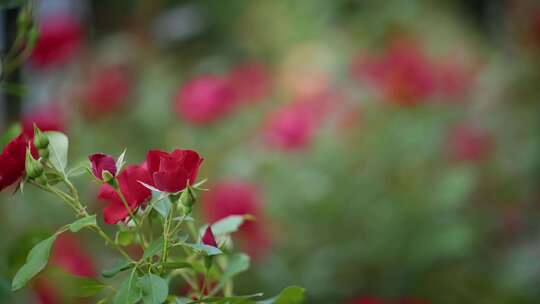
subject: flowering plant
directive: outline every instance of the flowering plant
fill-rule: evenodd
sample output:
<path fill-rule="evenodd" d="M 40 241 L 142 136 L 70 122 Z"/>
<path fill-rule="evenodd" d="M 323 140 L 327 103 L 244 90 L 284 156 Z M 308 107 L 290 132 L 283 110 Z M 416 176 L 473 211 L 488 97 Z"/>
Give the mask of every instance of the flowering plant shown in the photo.
<path fill-rule="evenodd" d="M 231 233 L 236 232 L 244 222 L 254 220 L 252 215 L 231 215 L 209 225 L 197 226 L 191 210 L 197 200 L 205 180 L 197 181 L 198 170 L 204 159 L 195 151 L 177 149 L 170 153 L 157 150 L 148 151 L 146 160 L 139 165 L 125 164 L 125 151 L 117 158 L 101 153 L 90 155 L 88 162 L 81 166 L 68 167 L 68 137 L 62 133 L 55 131 L 43 132 L 34 125 L 34 135 L 22 133 L 7 144 L 0 157 L 0 190 L 16 183 L 22 193 L 25 185 L 32 185 L 55 196 L 73 210 L 76 220 L 61 227 L 51 236 L 41 241 L 31 249 L 24 264 L 12 280 L 12 290 L 21 289 L 46 267 L 55 241 L 68 232 L 76 233 L 84 229 L 93 231 L 118 253 L 119 260 L 114 266 L 101 272 L 102 279 L 72 277 L 82 283 L 77 285 L 79 297 L 102 296 L 98 303 L 237 303 L 302 303 L 304 289 L 294 286 L 286 288 L 276 297 L 261 301 L 256 299 L 263 294 L 234 295 L 233 277 L 249 268 L 250 258 L 247 254 L 233 252 Z M 114 238 L 109 236 L 101 226 L 97 214 L 90 214 L 77 189 L 71 179 L 86 172 L 99 184 L 98 198 L 108 203 L 103 210 L 103 222 L 114 226 L 118 229 Z M 179 295 L 169 288 L 172 280 L 180 277 L 190 288 Z M 135 246 L 143 252 L 137 256 L 129 250 Z M 113 286 L 118 279 L 122 280 L 118 286 Z"/>

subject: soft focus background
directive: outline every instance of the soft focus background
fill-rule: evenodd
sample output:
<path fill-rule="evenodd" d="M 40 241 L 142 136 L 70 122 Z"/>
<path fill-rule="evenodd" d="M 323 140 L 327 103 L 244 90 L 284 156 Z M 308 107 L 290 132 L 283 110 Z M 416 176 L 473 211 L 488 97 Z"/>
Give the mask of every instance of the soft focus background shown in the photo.
<path fill-rule="evenodd" d="M 149 149 L 192 148 L 206 157 L 200 176 L 208 178 L 208 191 L 195 211 L 201 219 L 211 222 L 231 214 L 251 213 L 258 219 L 241 227 L 236 245 L 253 256 L 252 270 L 240 276 L 235 288 L 241 293 L 261 291 L 272 295 L 291 283 L 307 288 L 308 303 L 445 303 L 538 303 L 540 299 L 540 213 L 539 197 L 540 137 L 540 4 L 536 1 L 323 0 L 177 1 L 168 0 L 106 1 L 41 0 L 34 3 L 40 36 L 29 60 L 11 79 L 24 85 L 5 92 L 0 102 L 0 129 L 4 134 L 17 121 L 30 133 L 32 122 L 45 130 L 63 130 L 71 139 L 70 161 L 77 164 L 96 151 L 118 156 L 127 147 L 127 162 L 140 163 Z M 24 195 L 5 192 L 0 196 L 0 303 L 79 303 L 70 296 L 70 286 L 55 277 L 55 268 L 83 276 L 97 276 L 102 266 L 110 265 L 113 254 L 89 233 L 63 237 L 55 246 L 51 266 L 25 291 L 9 293 L 10 280 L 33 243 L 72 219 L 70 211 L 50 196 L 26 187 Z M 92 210 L 100 215 L 103 204 L 96 199 L 97 187 L 86 174 L 76 180 Z M 6 51 L 17 27 L 12 24 L 18 7 L 9 5 L 2 13 L 1 37 Z"/>

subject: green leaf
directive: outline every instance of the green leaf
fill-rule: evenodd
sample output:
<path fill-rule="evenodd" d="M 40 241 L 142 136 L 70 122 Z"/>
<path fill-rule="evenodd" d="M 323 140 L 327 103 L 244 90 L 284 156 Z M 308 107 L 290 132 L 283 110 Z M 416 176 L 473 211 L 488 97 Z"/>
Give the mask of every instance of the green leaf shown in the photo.
<path fill-rule="evenodd" d="M 151 257 L 155 255 L 163 249 L 163 243 L 164 241 L 162 237 L 161 238 L 154 240 L 145 250 L 143 255 L 143 259 L 145 259 Z"/>
<path fill-rule="evenodd" d="M 186 262 L 168 262 L 164 264 L 164 268 L 168 270 L 173 269 L 190 268 L 192 268 L 192 266 L 190 263 Z"/>
<path fill-rule="evenodd" d="M 127 277 L 125 281 L 121 284 L 114 298 L 113 304 L 130 304 L 137 303 L 141 298 L 142 294 L 141 290 L 136 283 L 136 268 L 134 268 L 131 273 L 129 277 Z"/>
<path fill-rule="evenodd" d="M 51 249 L 53 244 L 57 237 L 58 236 L 54 235 L 40 242 L 31 249 L 27 257 L 26 262 L 19 270 L 15 276 L 12 282 L 12 290 L 14 291 L 19 289 L 25 286 L 27 282 L 35 276 L 44 269 L 47 264 Z"/>
<path fill-rule="evenodd" d="M 67 171 L 66 175 L 70 177 L 75 177 L 79 176 L 90 170 L 90 161 L 87 159 L 83 159 L 83 160 L 77 163 L 78 164 L 74 166 Z"/>
<path fill-rule="evenodd" d="M 250 258 L 248 255 L 241 253 L 232 256 L 229 261 L 228 264 L 223 273 L 222 280 L 225 280 L 230 279 L 236 275 L 245 271 L 249 269 L 250 263 Z"/>
<path fill-rule="evenodd" d="M 155 210 L 165 219 L 168 215 L 170 211 L 172 206 L 171 202 L 167 199 L 163 198 L 164 199 L 160 199 L 157 201 L 152 205 Z"/>
<path fill-rule="evenodd" d="M 69 287 L 69 292 L 73 292 L 72 296 L 81 297 L 90 297 L 95 295 L 108 286 L 105 284 L 95 279 L 91 278 L 76 276 L 70 276 L 69 279 L 70 289 Z"/>
<path fill-rule="evenodd" d="M 142 291 L 142 299 L 145 304 L 159 304 L 163 303 L 166 299 L 168 295 L 168 285 L 165 279 L 153 274 L 147 274 L 140 278 L 138 284 Z"/>
<path fill-rule="evenodd" d="M 286 288 L 277 296 L 273 298 L 257 302 L 257 304 L 299 304 L 303 302 L 305 289 L 297 286 L 291 286 Z"/>
<path fill-rule="evenodd" d="M 218 255 L 223 253 L 220 249 L 215 247 L 202 244 L 197 244 L 183 243 L 179 245 L 185 246 L 191 248 L 208 256 Z"/>
<path fill-rule="evenodd" d="M 193 301 L 192 300 L 192 299 L 187 298 L 183 297 L 175 297 L 171 299 L 169 299 L 169 304 L 187 304 Z"/>
<path fill-rule="evenodd" d="M 263 296 L 261 292 L 256 294 L 242 296 L 220 297 L 210 297 L 199 300 L 189 302 L 188 304 L 205 303 L 229 304 L 253 304 L 254 302 L 250 300 L 250 298 Z"/>
<path fill-rule="evenodd" d="M 102 276 L 106 278 L 111 278 L 113 277 L 120 272 L 127 270 L 133 267 L 135 265 L 131 262 L 126 262 L 128 261 L 121 261 L 117 262 L 114 266 L 109 269 L 106 269 L 102 271 Z"/>
<path fill-rule="evenodd" d="M 123 246 L 127 246 L 131 244 L 134 241 L 135 237 L 135 232 L 131 231 L 119 231 L 116 233 L 116 237 L 115 242 L 120 245 Z"/>
<path fill-rule="evenodd" d="M 237 231 L 242 224 L 243 224 L 245 220 L 250 220 L 255 219 L 250 215 L 232 215 L 215 222 L 212 226 L 212 230 L 215 235 L 224 235 L 232 233 Z"/>
<path fill-rule="evenodd" d="M 48 145 L 49 153 L 49 159 L 54 168 L 60 172 L 64 173 L 67 163 L 69 141 L 66 135 L 60 132 L 54 131 L 50 131 L 42 133 L 49 137 L 49 147 Z"/>
<path fill-rule="evenodd" d="M 86 227 L 92 226 L 96 226 L 97 224 L 96 219 L 96 215 L 89 215 L 89 216 L 79 219 L 72 223 L 68 226 L 69 230 L 73 232 L 77 232 Z"/>

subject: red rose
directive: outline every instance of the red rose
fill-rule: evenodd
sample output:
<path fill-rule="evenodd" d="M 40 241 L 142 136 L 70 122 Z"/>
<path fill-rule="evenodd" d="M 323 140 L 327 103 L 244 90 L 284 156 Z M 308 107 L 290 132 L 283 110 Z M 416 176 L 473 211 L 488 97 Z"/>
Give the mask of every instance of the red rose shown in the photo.
<path fill-rule="evenodd" d="M 450 158 L 457 161 L 472 162 L 478 162 L 486 159 L 492 147 L 492 139 L 487 132 L 471 125 L 463 124 L 459 124 L 451 129 L 447 139 L 447 147 Z"/>
<path fill-rule="evenodd" d="M 435 69 L 431 61 L 415 41 L 404 39 L 397 39 L 392 42 L 389 48 L 380 56 L 362 56 L 355 60 L 352 67 L 352 73 L 360 82 L 366 82 L 376 88 L 385 96 L 388 101 L 402 105 L 409 106 L 417 105 L 436 92 L 436 78 Z"/>
<path fill-rule="evenodd" d="M 130 165 L 121 171 L 117 178 L 120 190 L 126 200 L 129 207 L 133 211 L 148 202 L 151 197 L 151 191 L 141 184 L 140 181 L 152 185 L 152 181 L 149 173 L 144 165 Z M 108 224 L 115 224 L 119 221 L 126 219 L 129 215 L 129 211 L 125 207 L 120 197 L 115 191 L 113 187 L 108 184 L 103 184 L 99 190 L 98 198 L 109 203 L 104 210 L 104 221 Z"/>
<path fill-rule="evenodd" d="M 233 88 L 231 86 L 229 81 L 221 77 L 213 75 L 205 75 L 194 78 L 185 84 L 176 95 L 174 104 L 175 110 L 179 117 L 191 123 L 202 124 L 213 122 L 221 118 L 230 112 L 236 104 L 236 99 Z"/>
<path fill-rule="evenodd" d="M 103 67 L 91 75 L 89 80 L 82 93 L 82 98 L 84 102 L 82 106 L 84 113 L 89 117 L 98 117 L 109 114 L 120 109 L 122 105 L 126 102 L 131 90 L 132 85 L 131 80 L 125 70 L 119 66 Z"/>
<path fill-rule="evenodd" d="M 92 172 L 97 179 L 103 180 L 103 171 L 108 171 L 113 177 L 117 174 L 117 169 L 115 159 L 111 156 L 101 153 L 98 153 L 88 156 L 92 166 Z"/>
<path fill-rule="evenodd" d="M 247 102 L 254 102 L 262 99 L 268 96 L 272 88 L 272 84 L 271 79 L 266 67 L 262 63 L 256 62 L 248 62 L 240 65 L 231 71 L 229 78 L 232 86 L 239 100 Z"/>
<path fill-rule="evenodd" d="M 46 104 L 44 105 L 39 105 L 35 107 L 28 112 L 23 116 L 22 123 L 23 131 L 27 136 L 32 137 L 34 133 L 34 129 L 33 125 L 36 124 L 41 131 L 66 131 L 66 124 L 65 119 L 63 115 L 63 111 L 62 107 L 58 104 Z"/>
<path fill-rule="evenodd" d="M 25 166 L 26 150 L 29 144 L 31 144 L 32 155 L 36 158 L 39 156 L 34 146 L 30 142 L 30 138 L 23 133 L 12 140 L 5 146 L 0 157 L 0 191 L 20 180 L 23 176 L 25 172 Z"/>
<path fill-rule="evenodd" d="M 80 25 L 76 19 L 70 15 L 65 14 L 61 15 L 50 15 L 40 22 L 38 39 L 30 57 L 30 61 L 34 67 L 43 68 L 55 65 L 60 65 L 64 64 L 75 55 L 80 46 L 82 39 L 82 31 Z"/>
<path fill-rule="evenodd" d="M 237 181 L 225 181 L 212 186 L 210 189 L 203 197 L 202 202 L 203 214 L 206 220 L 212 223 L 231 215 L 244 215 L 249 214 L 254 216 L 257 220 L 244 222 L 240 228 L 238 235 L 242 241 L 242 246 L 245 251 L 255 258 L 261 257 L 269 251 L 271 242 L 269 234 L 266 226 L 267 222 L 260 198 L 254 186 L 250 184 Z"/>
<path fill-rule="evenodd" d="M 60 267 L 69 273 L 76 276 L 93 277 L 96 275 L 96 267 L 92 257 L 83 250 L 80 243 L 74 234 L 67 233 L 63 233 L 59 235 L 54 244 L 51 255 L 51 262 L 52 264 Z"/>
<path fill-rule="evenodd" d="M 202 237 L 201 242 L 202 244 L 214 247 L 218 247 L 218 246 L 211 228 L 211 225 L 207 227 Z"/>
<path fill-rule="evenodd" d="M 192 150 L 185 150 L 177 149 L 170 153 L 158 150 L 148 151 L 146 163 L 155 187 L 161 191 L 170 192 L 177 192 L 183 190 L 188 184 L 193 184 L 196 180 L 199 168 L 203 160 L 198 153 Z"/>

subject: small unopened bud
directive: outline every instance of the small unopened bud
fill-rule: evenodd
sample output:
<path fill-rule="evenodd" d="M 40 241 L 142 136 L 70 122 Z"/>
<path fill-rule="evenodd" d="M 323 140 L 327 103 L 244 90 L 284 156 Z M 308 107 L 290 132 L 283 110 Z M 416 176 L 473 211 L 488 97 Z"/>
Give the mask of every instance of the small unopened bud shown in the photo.
<path fill-rule="evenodd" d="M 38 177 L 34 180 L 39 184 L 42 185 L 46 185 L 47 183 L 47 178 L 43 175 L 42 175 Z"/>
<path fill-rule="evenodd" d="M 189 208 L 190 208 L 195 204 L 196 200 L 197 199 L 196 194 L 191 187 L 188 186 L 181 194 L 180 197 L 180 202 L 185 206 Z"/>
<path fill-rule="evenodd" d="M 37 149 L 45 149 L 47 148 L 49 144 L 49 140 L 47 136 L 48 135 L 43 134 L 41 130 L 34 124 L 34 144 Z"/>
<path fill-rule="evenodd" d="M 42 175 L 44 169 L 42 164 L 37 160 L 33 158 L 30 148 L 27 148 L 25 166 L 26 173 L 29 178 L 34 179 Z"/>

